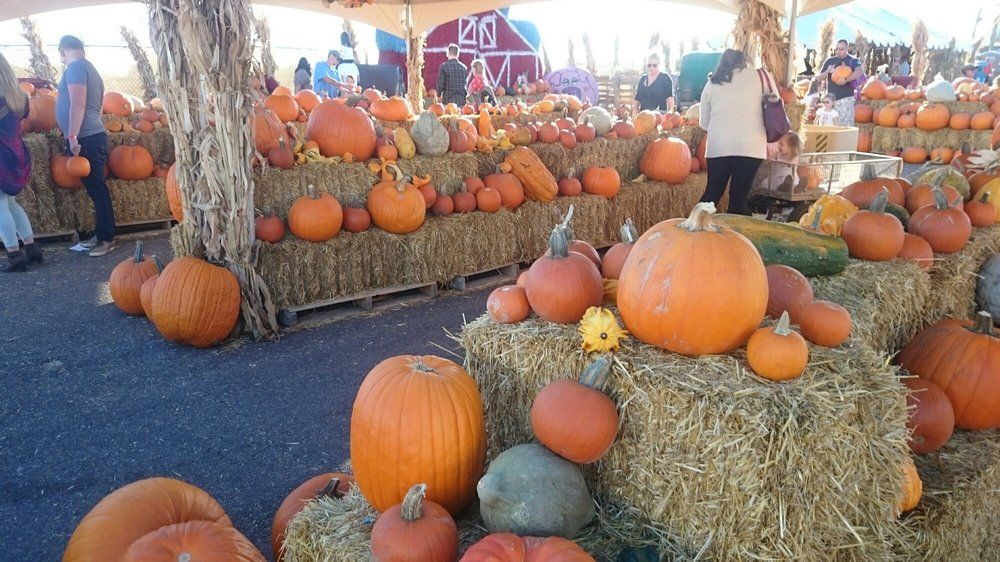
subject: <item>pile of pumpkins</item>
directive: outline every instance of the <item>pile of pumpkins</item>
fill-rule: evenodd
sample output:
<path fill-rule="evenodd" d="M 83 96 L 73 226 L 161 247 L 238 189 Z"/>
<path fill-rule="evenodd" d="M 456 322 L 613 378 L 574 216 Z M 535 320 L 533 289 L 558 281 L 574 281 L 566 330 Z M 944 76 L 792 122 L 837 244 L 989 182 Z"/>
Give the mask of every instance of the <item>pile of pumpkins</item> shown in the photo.
<path fill-rule="evenodd" d="M 151 133 L 160 128 L 169 127 L 169 122 L 163 108 L 162 102 L 157 98 L 152 99 L 148 104 L 138 97 L 117 92 L 106 92 L 103 99 L 102 108 L 102 114 L 107 117 L 103 120 L 107 132 L 126 132 Z"/>
<path fill-rule="evenodd" d="M 57 92 L 46 88 L 36 88 L 29 82 L 20 82 L 19 86 L 29 97 L 29 115 L 20 124 L 22 134 L 33 133 L 47 133 L 58 127 L 55 112 Z"/>
<path fill-rule="evenodd" d="M 175 259 L 164 266 L 156 257 L 145 255 L 142 242 L 138 241 L 133 255 L 119 263 L 112 271 L 109 280 L 109 292 L 115 305 L 125 314 L 148 317 L 166 340 L 202 348 L 210 347 L 226 339 L 233 333 L 240 314 L 241 290 L 235 275 L 225 268 L 191 256 Z"/>
<path fill-rule="evenodd" d="M 897 258 L 911 260 L 926 270 L 934 266 L 934 253 L 949 254 L 962 250 L 970 239 L 973 227 L 993 226 L 1000 216 L 1000 180 L 993 184 L 995 168 L 973 177 L 978 189 L 954 166 L 928 165 L 913 174 L 913 182 L 900 178 L 878 178 L 870 166 L 866 166 L 860 180 L 850 185 L 838 194 L 825 195 L 815 202 L 800 220 L 801 227 L 843 238 L 852 257 L 872 261 L 885 261 Z"/>
<path fill-rule="evenodd" d="M 105 166 L 105 177 L 131 181 L 141 181 L 152 177 L 166 180 L 170 170 L 167 166 L 155 164 L 152 154 L 142 145 L 122 144 L 110 149 Z M 54 183 L 61 188 L 70 189 L 83 189 L 82 179 L 90 175 L 91 167 L 89 160 L 82 156 L 66 156 L 62 154 L 50 155 L 50 172 Z"/>

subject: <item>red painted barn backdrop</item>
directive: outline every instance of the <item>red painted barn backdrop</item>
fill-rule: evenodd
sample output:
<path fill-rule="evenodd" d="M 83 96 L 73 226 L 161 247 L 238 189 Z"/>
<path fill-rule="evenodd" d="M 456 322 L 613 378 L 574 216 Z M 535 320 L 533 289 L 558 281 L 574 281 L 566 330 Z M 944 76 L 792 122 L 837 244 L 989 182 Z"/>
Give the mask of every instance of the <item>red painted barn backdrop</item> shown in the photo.
<path fill-rule="evenodd" d="M 501 11 L 494 10 L 468 16 L 437 26 L 429 32 L 424 52 L 425 65 L 424 70 L 425 88 L 435 89 L 439 66 L 447 60 L 446 51 L 450 43 L 457 43 L 461 49 L 460 60 L 468 67 L 476 57 L 486 62 L 488 82 L 494 86 L 500 85 L 506 88 L 517 84 L 517 75 L 525 73 L 529 82 L 542 78 L 542 63 L 536 50 Z M 393 64 L 405 69 L 405 54 L 381 49 L 379 62 L 383 64 Z"/>

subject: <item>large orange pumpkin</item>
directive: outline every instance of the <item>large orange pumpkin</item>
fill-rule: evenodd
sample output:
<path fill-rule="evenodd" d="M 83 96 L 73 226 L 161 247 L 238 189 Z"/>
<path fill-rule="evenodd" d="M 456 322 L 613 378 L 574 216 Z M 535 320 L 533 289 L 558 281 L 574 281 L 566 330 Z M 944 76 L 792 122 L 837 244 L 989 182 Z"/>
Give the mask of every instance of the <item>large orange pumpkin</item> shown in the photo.
<path fill-rule="evenodd" d="M 964 130 L 969 128 L 971 124 L 971 115 L 967 113 L 954 113 L 949 120 L 949 128 L 959 130 Z"/>
<path fill-rule="evenodd" d="M 871 100 L 880 100 L 885 99 L 886 89 L 886 84 L 879 80 L 875 77 L 871 77 L 863 86 L 861 92 L 862 96 L 866 97 Z"/>
<path fill-rule="evenodd" d="M 131 116 L 134 110 L 133 104 L 127 97 L 120 93 L 116 92 L 106 92 L 103 97 L 102 112 L 106 114 L 127 117 Z"/>
<path fill-rule="evenodd" d="M 945 105 L 932 102 L 926 102 L 916 111 L 916 127 L 925 131 L 935 131 L 947 127 L 950 119 L 950 113 L 948 109 Z"/>
<path fill-rule="evenodd" d="M 57 186 L 68 189 L 78 189 L 83 188 L 81 178 L 70 174 L 67 165 L 69 157 L 60 154 L 56 154 L 50 157 L 50 171 L 54 182 Z"/>
<path fill-rule="evenodd" d="M 290 95 L 277 95 L 274 94 L 267 96 L 264 100 L 265 107 L 273 111 L 280 121 L 285 122 L 290 122 L 295 121 L 299 113 L 299 106 L 297 101 Z"/>
<path fill-rule="evenodd" d="M 398 356 L 384 360 L 368 373 L 361 385 L 353 406 L 350 431 L 350 454 L 356 481 L 362 493 L 375 509 L 383 511 L 401 502 L 413 483 L 425 483 L 428 488 L 427 499 L 440 505 L 453 514 L 460 513 L 476 496 L 476 486 L 484 470 L 486 441 L 483 406 L 476 383 L 460 366 L 449 360 L 433 356 Z"/>
<path fill-rule="evenodd" d="M 140 315 L 145 314 L 140 299 L 141 287 L 147 279 L 159 273 L 161 268 L 158 261 L 143 254 L 143 245 L 141 240 L 136 242 L 135 250 L 133 256 L 121 262 L 112 270 L 109 281 L 109 291 L 113 301 L 120 310 L 130 315 Z"/>
<path fill-rule="evenodd" d="M 389 562 L 418 561 L 453 561 L 457 557 L 459 540 L 457 527 L 453 518 L 446 509 L 434 502 L 425 500 L 427 485 L 422 483 L 413 486 L 408 492 L 401 503 L 393 506 L 381 513 L 376 520 L 371 532 L 371 551 L 373 560 Z"/>
<path fill-rule="evenodd" d="M 905 378 L 901 380 L 907 388 L 907 406 L 909 413 L 906 425 L 911 434 L 908 443 L 912 452 L 919 454 L 926 454 L 938 449 L 951 437 L 955 425 L 954 411 L 946 394 L 933 382 L 919 378 Z"/>
<path fill-rule="evenodd" d="M 863 209 L 849 217 L 844 224 L 841 235 L 847 245 L 852 257 L 873 261 L 885 261 L 896 257 L 902 249 L 905 237 L 904 228 L 898 218 L 885 212 L 888 199 L 888 190 L 883 187 L 870 205 L 869 209 Z"/>
<path fill-rule="evenodd" d="M 961 208 L 950 206 L 943 191 L 935 187 L 933 190 L 934 204 L 921 207 L 914 212 L 908 223 L 909 231 L 927 240 L 933 250 L 938 253 L 954 253 L 959 251 L 967 245 L 971 235 L 972 227 L 970 218 Z"/>
<path fill-rule="evenodd" d="M 376 134 L 374 126 L 368 114 L 363 110 L 349 105 L 328 100 L 317 106 L 310 114 L 307 124 L 306 139 L 318 142 L 322 156 L 344 156 L 347 152 L 354 156 L 355 161 L 369 160 L 376 151 Z"/>
<path fill-rule="evenodd" d="M 618 308 L 626 327 L 641 341 L 678 353 L 693 355 L 725 353 L 741 346 L 760 325 L 765 315 L 768 300 L 767 277 L 760 254 L 749 240 L 727 227 L 716 225 L 713 219 L 714 207 L 711 203 L 698 203 L 687 219 L 672 219 L 657 224 L 641 236 L 634 246 L 619 278 Z"/>
<path fill-rule="evenodd" d="M 579 464 L 587 464 L 595 462 L 604 456 L 611 447 L 617 434 L 618 426 L 618 416 L 615 404 L 603 391 L 610 371 L 610 362 L 601 356 L 584 370 L 578 380 L 562 379 L 546 385 L 536 396 L 530 410 L 531 426 L 536 438 L 550 450 L 566 459 Z"/>
<path fill-rule="evenodd" d="M 904 162 L 914 164 L 921 164 L 927 161 L 929 156 L 928 152 L 924 147 L 912 146 L 903 149 L 900 155 L 904 161 Z"/>
<path fill-rule="evenodd" d="M 144 536 L 133 543 L 119 560 L 119 562 L 177 562 L 181 561 L 214 562 L 267 562 L 264 557 L 252 542 L 231 526 L 208 521 L 189 521 L 162 527 Z"/>
<path fill-rule="evenodd" d="M 987 130 L 992 129 L 995 116 L 992 112 L 987 111 L 983 112 L 977 112 L 971 117 L 970 124 L 970 128 L 974 130 Z"/>
<path fill-rule="evenodd" d="M 176 169 L 177 163 L 175 162 L 168 169 L 165 185 L 166 196 L 171 214 L 175 221 L 181 222 L 184 216 L 181 195 L 177 177 L 177 173 Z"/>
<path fill-rule="evenodd" d="M 884 127 L 896 127 L 900 114 L 898 107 L 895 103 L 891 103 L 879 109 L 874 115 L 874 121 L 876 125 Z"/>
<path fill-rule="evenodd" d="M 650 180 L 676 184 L 683 182 L 691 172 L 691 151 L 688 145 L 679 139 L 671 137 L 661 137 L 648 145 L 641 158 L 639 164 L 640 172 Z"/>
<path fill-rule="evenodd" d="M 993 328 L 992 317 L 986 312 L 979 312 L 975 322 L 948 319 L 941 321 L 917 334 L 899 354 L 899 364 L 913 374 L 934 383 L 944 391 L 953 406 L 956 426 L 965 429 L 992 429 L 1000 427 L 1000 367 L 1000 338 Z"/>
<path fill-rule="evenodd" d="M 854 118 L 856 123 L 871 123 L 873 119 L 873 110 L 871 106 L 867 104 L 856 104 L 855 109 Z"/>
<path fill-rule="evenodd" d="M 308 113 L 312 111 L 315 107 L 319 105 L 321 101 L 317 94 L 312 89 L 304 89 L 295 94 L 295 99 L 299 106 Z"/>
<path fill-rule="evenodd" d="M 621 186 L 621 180 L 618 172 L 615 168 L 608 166 L 591 166 L 586 169 L 583 175 L 582 182 L 582 188 L 585 193 L 603 196 L 607 198 L 614 198 L 618 193 Z"/>
<path fill-rule="evenodd" d="M 151 176 L 155 167 L 152 155 L 145 147 L 137 145 L 119 145 L 112 149 L 108 157 L 108 164 L 115 177 L 124 180 L 145 180 Z"/>
<path fill-rule="evenodd" d="M 168 478 L 150 478 L 134 482 L 116 490 L 101 500 L 78 524 L 71 537 L 62 558 L 63 562 L 84 562 L 118 560 L 133 543 L 149 533 L 166 526 L 191 521 L 207 521 L 230 527 L 232 523 L 220 505 L 209 495 L 201 489 L 181 481 Z"/>
<path fill-rule="evenodd" d="M 592 260 L 580 253 L 571 250 L 566 226 L 569 218 L 553 229 L 549 239 L 549 249 L 544 256 L 534 262 L 528 271 L 525 288 L 530 306 L 542 319 L 556 323 L 574 323 L 580 321 L 589 307 L 600 305 L 603 297 L 603 283 L 597 268 Z"/>
<path fill-rule="evenodd" d="M 332 195 L 328 193 L 317 194 L 314 187 L 310 184 L 307 194 L 297 199 L 291 207 L 288 213 L 288 224 L 292 234 L 301 239 L 313 242 L 325 242 L 338 234 L 343 224 L 343 210 L 338 200 Z"/>
<path fill-rule="evenodd" d="M 893 179 L 876 176 L 873 166 L 867 165 L 863 168 L 860 180 L 845 187 L 839 195 L 847 199 L 860 208 L 867 208 L 872 202 L 884 189 L 888 191 L 888 203 L 901 206 L 905 205 L 905 193 L 898 183 Z"/>
<path fill-rule="evenodd" d="M 423 225 L 426 216 L 427 202 L 419 190 L 400 177 L 399 179 L 380 182 L 370 191 L 366 203 L 366 207 L 371 217 L 373 224 L 386 231 L 396 234 L 407 234 L 415 231 Z"/>
<path fill-rule="evenodd" d="M 27 119 L 31 122 L 33 132 L 48 132 L 58 126 L 55 113 L 56 99 L 49 96 L 37 95 L 29 99 L 29 115 Z"/>
<path fill-rule="evenodd" d="M 383 121 L 398 122 L 404 121 L 408 119 L 412 116 L 412 111 L 407 100 L 399 96 L 394 96 L 389 98 L 375 100 L 371 104 L 370 112 L 375 118 Z"/>
<path fill-rule="evenodd" d="M 275 514 L 271 529 L 271 541 L 272 551 L 276 560 L 280 562 L 282 558 L 282 547 L 287 526 L 291 521 L 305 506 L 307 502 L 323 497 L 341 499 L 355 482 L 353 476 L 342 473 L 324 473 L 311 478 L 297 487 L 283 500 Z"/>
<path fill-rule="evenodd" d="M 236 278 L 229 270 L 190 256 L 171 261 L 160 274 L 153 290 L 151 319 L 157 329 L 165 339 L 198 347 L 209 347 L 227 338 L 234 328 L 240 314 L 241 290 Z"/>
<path fill-rule="evenodd" d="M 459 562 L 594 562 L 594 559 L 573 541 L 560 537 L 522 537 L 506 533 L 495 533 L 485 537 L 468 549 Z"/>

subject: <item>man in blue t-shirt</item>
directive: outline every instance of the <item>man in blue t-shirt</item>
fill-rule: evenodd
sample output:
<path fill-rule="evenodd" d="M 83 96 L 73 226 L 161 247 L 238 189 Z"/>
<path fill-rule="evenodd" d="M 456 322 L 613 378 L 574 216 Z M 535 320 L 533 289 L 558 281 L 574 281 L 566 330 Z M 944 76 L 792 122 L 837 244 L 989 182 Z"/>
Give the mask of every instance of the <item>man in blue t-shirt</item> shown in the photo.
<path fill-rule="evenodd" d="M 95 68 L 85 57 L 84 46 L 80 39 L 68 35 L 61 38 L 58 47 L 61 59 L 66 66 L 58 86 L 58 95 L 56 105 L 56 117 L 58 125 L 67 140 L 66 149 L 67 154 L 81 155 L 89 160 L 91 171 L 89 175 L 81 179 L 94 205 L 95 211 L 95 232 L 93 237 L 74 246 L 71 250 L 89 253 L 93 257 L 103 256 L 114 250 L 115 216 L 105 177 L 105 166 L 108 155 L 108 138 L 101 118 L 104 94 L 103 80 Z"/>
<path fill-rule="evenodd" d="M 848 42 L 841 38 L 837 43 L 835 56 L 826 59 L 822 66 L 822 71 L 817 78 L 828 78 L 828 93 L 834 97 L 835 101 L 834 108 L 838 114 L 837 124 L 844 126 L 854 126 L 854 98 L 858 80 L 863 74 L 862 62 L 848 53 Z M 852 68 L 852 72 L 846 80 L 835 80 L 831 75 L 835 69 L 842 65 Z"/>
<path fill-rule="evenodd" d="M 335 98 L 340 96 L 340 88 L 351 88 L 342 81 L 336 67 L 341 63 L 341 57 L 339 52 L 335 50 L 330 50 L 326 61 L 317 62 L 314 67 L 313 78 L 313 89 L 318 96 L 322 97 Z"/>

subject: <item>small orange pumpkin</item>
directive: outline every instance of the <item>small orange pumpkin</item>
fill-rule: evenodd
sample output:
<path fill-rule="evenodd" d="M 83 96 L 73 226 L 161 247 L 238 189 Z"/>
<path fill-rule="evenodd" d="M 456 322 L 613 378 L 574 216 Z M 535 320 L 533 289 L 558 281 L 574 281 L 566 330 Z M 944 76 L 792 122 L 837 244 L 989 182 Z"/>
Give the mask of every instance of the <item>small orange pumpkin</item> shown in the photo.
<path fill-rule="evenodd" d="M 510 285 L 497 288 L 489 295 L 487 303 L 487 313 L 495 322 L 503 324 L 512 324 L 524 320 L 530 313 L 530 307 L 524 287 L 515 285 Z"/>
<path fill-rule="evenodd" d="M 343 212 L 339 201 L 329 193 L 318 194 L 313 186 L 309 184 L 307 194 L 297 199 L 288 212 L 288 224 L 292 234 L 301 239 L 314 242 L 323 242 L 332 238 L 338 234 L 342 226 L 343 220 Z"/>
<path fill-rule="evenodd" d="M 840 305 L 826 301 L 817 300 L 804 307 L 796 316 L 795 321 L 800 327 L 803 335 L 811 342 L 826 347 L 836 347 L 845 341 L 850 335 L 852 328 L 852 320 L 849 312 Z"/>
<path fill-rule="evenodd" d="M 255 237 L 259 240 L 271 243 L 279 242 L 284 237 L 285 231 L 284 224 L 280 218 L 275 215 L 269 210 L 265 208 L 260 216 L 255 219 Z"/>
<path fill-rule="evenodd" d="M 379 515 L 371 530 L 371 553 L 373 559 L 388 562 L 410 560 L 430 561 L 434 560 L 449 561 L 457 558 L 459 541 L 457 527 L 453 518 L 443 506 L 425 499 L 427 484 L 415 484 L 407 493 L 400 504 L 390 507 Z"/>
<path fill-rule="evenodd" d="M 542 257 L 533 263 L 528 272 L 525 289 L 530 306 L 543 320 L 556 323 L 574 323 L 580 320 L 588 308 L 600 305 L 603 297 L 603 283 L 597 269 L 590 259 L 579 253 L 570 251 L 570 242 L 567 230 L 568 222 L 572 215 L 572 207 L 564 222 L 553 229 L 549 239 L 549 251 Z"/>
<path fill-rule="evenodd" d="M 758 328 L 747 342 L 747 360 L 754 372 L 764 378 L 774 381 L 782 381 L 796 378 L 802 374 L 808 363 L 808 346 L 801 335 L 790 329 L 789 312 L 783 311 L 776 326 Z"/>
<path fill-rule="evenodd" d="M 896 257 L 902 248 L 905 234 L 902 224 L 895 216 L 885 213 L 889 192 L 884 187 L 872 202 L 867 210 L 863 209 L 852 215 L 845 221 L 841 235 L 848 247 L 851 256 L 872 261 L 885 261 Z"/>

